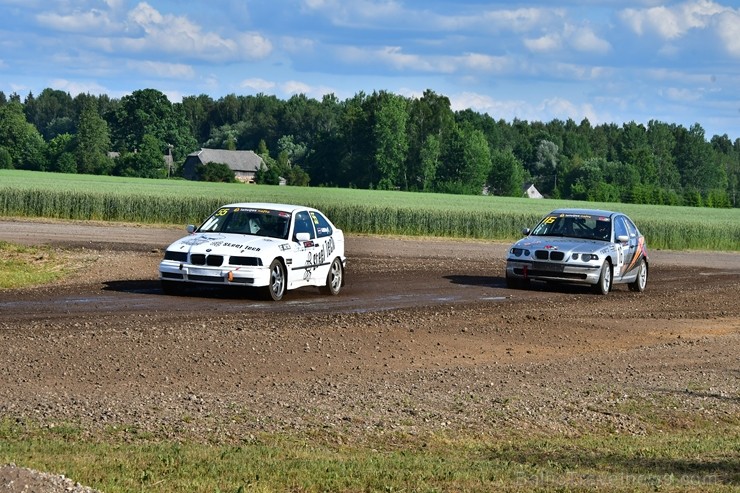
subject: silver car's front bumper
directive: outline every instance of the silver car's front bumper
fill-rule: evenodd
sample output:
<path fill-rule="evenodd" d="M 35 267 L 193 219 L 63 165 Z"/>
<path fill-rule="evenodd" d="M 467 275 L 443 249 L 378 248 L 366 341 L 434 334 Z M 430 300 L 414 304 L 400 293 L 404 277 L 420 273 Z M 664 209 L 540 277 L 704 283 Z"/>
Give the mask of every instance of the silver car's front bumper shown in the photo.
<path fill-rule="evenodd" d="M 555 281 L 562 282 L 573 282 L 589 284 L 595 284 L 599 281 L 601 270 L 601 265 L 595 264 L 571 264 L 564 262 L 549 262 L 515 260 L 507 259 L 506 272 L 506 277 L 510 279 Z"/>

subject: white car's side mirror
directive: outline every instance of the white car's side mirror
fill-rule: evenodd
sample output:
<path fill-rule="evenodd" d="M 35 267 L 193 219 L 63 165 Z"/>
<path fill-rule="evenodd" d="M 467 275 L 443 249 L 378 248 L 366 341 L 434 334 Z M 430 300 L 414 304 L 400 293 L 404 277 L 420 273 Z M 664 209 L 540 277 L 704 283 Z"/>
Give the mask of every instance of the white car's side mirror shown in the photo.
<path fill-rule="evenodd" d="M 618 235 L 616 239 L 617 239 L 617 241 L 621 243 L 625 243 L 629 241 L 629 236 L 625 235 Z"/>
<path fill-rule="evenodd" d="M 191 234 L 195 231 L 196 227 L 193 225 L 191 224 L 186 226 L 186 229 L 189 234 Z"/>
<path fill-rule="evenodd" d="M 308 241 L 312 238 L 310 238 L 310 234 L 306 232 L 300 232 L 295 235 L 297 241 L 300 242 Z"/>

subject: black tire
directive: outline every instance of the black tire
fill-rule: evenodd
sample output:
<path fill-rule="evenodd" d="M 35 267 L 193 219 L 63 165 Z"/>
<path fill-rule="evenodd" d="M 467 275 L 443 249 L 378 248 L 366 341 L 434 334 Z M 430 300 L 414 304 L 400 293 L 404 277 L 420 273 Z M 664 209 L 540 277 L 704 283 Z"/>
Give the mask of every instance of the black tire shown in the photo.
<path fill-rule="evenodd" d="M 506 277 L 506 285 L 508 289 L 527 289 L 529 285 L 528 279 L 523 279 L 507 276 Z"/>
<path fill-rule="evenodd" d="M 612 287 L 612 269 L 611 265 L 609 261 L 605 261 L 602 266 L 600 274 L 599 281 L 592 288 L 595 293 L 603 295 L 607 295 L 610 291 Z"/>
<path fill-rule="evenodd" d="M 343 268 L 342 263 L 339 256 L 332 261 L 327 277 L 325 286 L 321 287 L 320 289 L 322 293 L 330 295 L 338 295 L 344 283 Z"/>
<path fill-rule="evenodd" d="M 285 293 L 287 284 L 287 279 L 285 267 L 279 259 L 274 259 L 270 265 L 270 277 L 269 284 L 263 289 L 268 298 L 274 301 L 280 301 L 283 297 Z"/>
<path fill-rule="evenodd" d="M 162 292 L 167 295 L 179 295 L 183 293 L 184 287 L 181 282 L 162 280 L 160 282 Z"/>
<path fill-rule="evenodd" d="M 637 275 L 634 281 L 628 284 L 629 290 L 636 292 L 643 292 L 646 287 L 648 276 L 648 267 L 646 262 L 644 258 L 641 258 L 639 263 Z"/>

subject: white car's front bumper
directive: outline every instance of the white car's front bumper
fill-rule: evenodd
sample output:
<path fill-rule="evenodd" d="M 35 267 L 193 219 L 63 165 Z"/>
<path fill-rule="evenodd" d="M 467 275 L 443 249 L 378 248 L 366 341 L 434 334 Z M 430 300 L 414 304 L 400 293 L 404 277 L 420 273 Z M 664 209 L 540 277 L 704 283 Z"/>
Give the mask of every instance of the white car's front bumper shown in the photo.
<path fill-rule="evenodd" d="M 169 260 L 162 260 L 159 266 L 159 279 L 165 281 L 219 285 L 252 286 L 258 287 L 267 286 L 270 281 L 270 271 L 268 266 L 226 266 L 214 267 L 199 265 L 195 265 Z"/>

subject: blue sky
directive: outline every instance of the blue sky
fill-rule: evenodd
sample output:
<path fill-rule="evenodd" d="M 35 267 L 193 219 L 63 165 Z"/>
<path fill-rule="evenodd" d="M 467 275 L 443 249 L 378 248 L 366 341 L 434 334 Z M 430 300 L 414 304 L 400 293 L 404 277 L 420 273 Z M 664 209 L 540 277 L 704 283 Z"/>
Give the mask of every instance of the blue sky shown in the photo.
<path fill-rule="evenodd" d="M 282 100 L 299 93 L 318 99 L 331 92 L 342 101 L 358 93 L 384 90 L 410 97 L 420 97 L 427 88 L 450 98 L 454 110 L 469 108 L 497 119 L 543 121 L 589 118 L 591 124 L 659 121 L 686 126 L 701 124 L 708 139 L 717 134 L 740 139 L 740 2 L 736 0 L 544 0 L 499 2 L 478 0 L 447 1 L 359 0 L 211 0 L 206 2 L 175 0 L 0 0 L 0 89 L 7 94 L 38 94 L 46 87 L 77 93 L 106 94 L 117 99 L 139 89 L 152 88 L 162 91 L 175 103 L 184 96 L 206 94 L 216 99 L 228 94 L 273 94 Z"/>

